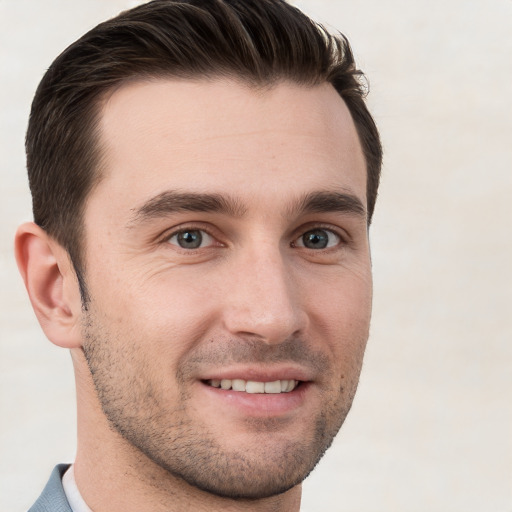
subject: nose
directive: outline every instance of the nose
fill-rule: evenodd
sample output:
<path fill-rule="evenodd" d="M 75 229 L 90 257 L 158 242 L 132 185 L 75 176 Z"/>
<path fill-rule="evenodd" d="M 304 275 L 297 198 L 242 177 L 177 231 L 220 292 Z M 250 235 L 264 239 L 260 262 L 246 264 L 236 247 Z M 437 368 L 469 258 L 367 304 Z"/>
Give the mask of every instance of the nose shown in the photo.
<path fill-rule="evenodd" d="M 302 333 L 307 328 L 308 316 L 301 299 L 300 286 L 294 276 L 293 269 L 283 256 L 278 248 L 265 249 L 260 247 L 232 264 L 230 269 L 231 285 L 225 296 L 223 312 L 224 327 L 231 335 L 257 338 L 268 344 L 277 344 Z"/>

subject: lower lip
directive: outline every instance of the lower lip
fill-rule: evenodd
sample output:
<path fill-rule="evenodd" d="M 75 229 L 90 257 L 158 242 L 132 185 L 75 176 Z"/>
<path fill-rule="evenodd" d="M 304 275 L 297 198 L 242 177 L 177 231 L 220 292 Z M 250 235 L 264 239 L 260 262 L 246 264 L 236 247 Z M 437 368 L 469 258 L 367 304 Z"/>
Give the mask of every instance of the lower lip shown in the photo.
<path fill-rule="evenodd" d="M 220 412 L 226 409 L 234 409 L 245 415 L 255 417 L 272 417 L 281 416 L 294 411 L 302 406 L 306 400 L 306 395 L 310 387 L 310 383 L 306 382 L 301 382 L 299 386 L 290 392 L 273 394 L 271 393 L 249 393 L 230 390 L 225 390 L 213 387 L 201 382 L 203 389 L 208 395 L 208 400 L 220 402 L 219 407 Z"/>

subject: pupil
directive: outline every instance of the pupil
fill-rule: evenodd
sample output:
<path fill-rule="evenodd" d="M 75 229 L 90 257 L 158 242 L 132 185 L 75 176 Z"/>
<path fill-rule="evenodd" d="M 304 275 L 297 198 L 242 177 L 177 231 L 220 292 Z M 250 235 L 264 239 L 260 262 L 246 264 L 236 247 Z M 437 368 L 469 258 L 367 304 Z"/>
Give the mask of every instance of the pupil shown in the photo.
<path fill-rule="evenodd" d="M 322 249 L 328 246 L 328 236 L 326 232 L 322 230 L 315 230 L 305 233 L 303 236 L 303 242 L 305 247 L 313 249 Z"/>
<path fill-rule="evenodd" d="M 200 231 L 186 231 L 178 234 L 178 241 L 179 245 L 183 248 L 190 248 L 192 249 L 200 247 L 202 240 L 202 236 Z"/>

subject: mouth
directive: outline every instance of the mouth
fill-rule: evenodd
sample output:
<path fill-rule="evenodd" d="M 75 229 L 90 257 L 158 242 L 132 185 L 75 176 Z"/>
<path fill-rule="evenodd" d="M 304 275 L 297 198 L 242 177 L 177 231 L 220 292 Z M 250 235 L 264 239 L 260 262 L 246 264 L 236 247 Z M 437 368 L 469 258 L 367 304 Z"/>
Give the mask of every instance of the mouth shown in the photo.
<path fill-rule="evenodd" d="M 224 415 L 237 419 L 258 418 L 272 418 L 290 419 L 317 400 L 314 377 L 305 370 L 300 368 L 263 369 L 245 368 L 243 369 L 224 369 L 221 375 L 205 375 L 199 382 L 202 390 L 199 394 L 200 400 L 205 400 L 205 407 L 213 409 L 215 415 L 222 410 Z"/>
<path fill-rule="evenodd" d="M 215 388 L 219 388 L 223 390 L 229 390 L 251 394 L 275 394 L 288 393 L 294 390 L 301 385 L 302 381 L 291 379 L 276 380 L 268 382 L 248 380 L 234 378 L 236 379 L 210 379 L 203 381 L 206 385 Z"/>

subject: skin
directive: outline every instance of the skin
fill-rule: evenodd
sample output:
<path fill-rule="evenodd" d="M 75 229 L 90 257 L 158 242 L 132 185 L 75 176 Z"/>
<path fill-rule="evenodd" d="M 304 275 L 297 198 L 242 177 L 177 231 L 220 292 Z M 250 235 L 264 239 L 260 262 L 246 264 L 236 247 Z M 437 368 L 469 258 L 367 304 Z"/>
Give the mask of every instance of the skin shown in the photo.
<path fill-rule="evenodd" d="M 350 408 L 357 385 L 369 327 L 372 289 L 366 213 L 366 167 L 354 125 L 346 106 L 330 84 L 306 88 L 285 82 L 259 90 L 229 80 L 197 81 L 156 80 L 126 84 L 105 99 L 100 127 L 104 153 L 102 180 L 88 198 L 85 211 L 85 278 L 91 301 L 83 310 L 75 275 L 64 250 L 31 223 L 21 227 L 17 236 L 17 260 L 42 326 L 53 343 L 72 349 L 77 384 L 79 432 L 75 476 L 83 498 L 95 512 L 145 510 L 299 510 L 300 484 L 331 443 Z M 210 387 L 208 380 L 221 378 L 261 381 L 292 379 L 302 382 L 293 392 L 278 394 L 253 394 Z M 192 237 L 203 237 L 197 248 L 179 246 Z"/>

